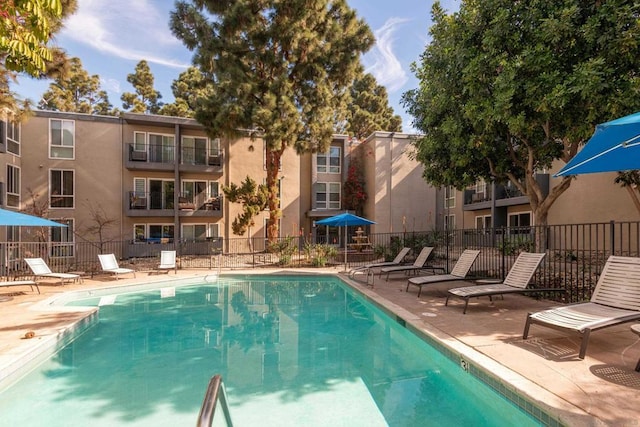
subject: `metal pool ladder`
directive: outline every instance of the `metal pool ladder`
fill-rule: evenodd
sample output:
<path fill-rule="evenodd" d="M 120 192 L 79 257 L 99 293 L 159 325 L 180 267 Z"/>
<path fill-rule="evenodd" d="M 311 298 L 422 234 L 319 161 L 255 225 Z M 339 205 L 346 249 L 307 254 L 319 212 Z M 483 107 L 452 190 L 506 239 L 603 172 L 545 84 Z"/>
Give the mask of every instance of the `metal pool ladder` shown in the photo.
<path fill-rule="evenodd" d="M 207 389 L 198 418 L 197 427 L 211 427 L 215 413 L 216 405 L 219 400 L 227 427 L 232 427 L 233 425 L 231 418 L 225 389 L 221 375 L 217 374 L 212 377 L 208 385 Z"/>

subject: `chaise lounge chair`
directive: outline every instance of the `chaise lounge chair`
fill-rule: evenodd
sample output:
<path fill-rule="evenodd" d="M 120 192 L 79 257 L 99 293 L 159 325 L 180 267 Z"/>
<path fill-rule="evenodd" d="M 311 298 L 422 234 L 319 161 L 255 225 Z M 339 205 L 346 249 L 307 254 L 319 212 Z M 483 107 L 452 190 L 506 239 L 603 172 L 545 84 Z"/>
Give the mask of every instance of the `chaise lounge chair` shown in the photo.
<path fill-rule="evenodd" d="M 463 251 L 452 270 L 450 274 L 444 274 L 414 277 L 408 279 L 406 290 L 408 292 L 410 286 L 417 286 L 419 289 L 417 297 L 420 297 L 421 293 L 422 287 L 427 285 L 452 281 L 464 280 L 481 251 L 479 250 L 470 250 L 468 249 Z"/>
<path fill-rule="evenodd" d="M 172 268 L 177 275 L 176 254 L 176 250 L 170 250 L 168 251 L 161 251 L 160 262 L 159 267 L 158 265 L 157 270 L 162 271 L 168 273 Z"/>
<path fill-rule="evenodd" d="M 493 295 L 501 295 L 512 293 L 520 293 L 520 294 L 537 292 L 564 291 L 564 289 L 558 288 L 528 288 L 528 285 L 545 255 L 544 253 L 532 253 L 522 252 L 517 258 L 503 282 L 499 283 L 481 284 L 474 286 L 455 288 L 449 290 L 445 305 L 448 305 L 449 298 L 453 296 L 461 298 L 465 300 L 465 304 L 463 314 L 466 314 L 468 303 L 470 298 L 475 297 L 489 296 L 491 301 Z"/>
<path fill-rule="evenodd" d="M 113 253 L 109 254 L 100 254 L 98 255 L 101 266 L 104 271 L 115 275 L 117 280 L 119 279 L 118 275 L 122 274 L 133 273 L 134 278 L 136 277 L 135 270 L 126 268 L 120 268 L 117 261 L 116 256 Z"/>
<path fill-rule="evenodd" d="M 350 270 L 348 276 L 352 278 L 359 273 L 366 273 L 368 277 L 372 270 L 378 268 L 394 266 L 399 266 L 409 252 L 411 248 L 405 247 L 401 249 L 393 260 L 388 262 L 371 263 L 363 266 L 356 267 Z"/>
<path fill-rule="evenodd" d="M 404 265 L 385 267 L 381 268 L 380 275 L 386 272 L 386 276 L 385 280 L 388 281 L 390 274 L 396 272 L 404 272 L 407 274 L 414 273 L 414 274 L 420 271 L 428 269 L 434 269 L 434 267 L 427 266 L 425 265 L 434 248 L 432 247 L 423 247 L 423 248 L 413 264 L 411 265 Z"/>
<path fill-rule="evenodd" d="M 537 324 L 555 329 L 577 333 L 581 336 L 581 345 L 578 358 L 583 359 L 586 353 L 590 333 L 600 329 L 640 319 L 640 258 L 632 257 L 610 256 L 607 261 L 600 275 L 592 296 L 589 302 L 568 305 L 528 314 L 523 334 L 523 339 L 527 338 L 531 324 Z"/>
<path fill-rule="evenodd" d="M 81 281 L 81 277 L 79 274 L 67 273 L 56 273 L 52 272 L 50 268 L 42 258 L 24 258 L 25 261 L 29 267 L 36 278 L 40 277 L 49 278 L 53 278 L 60 279 L 60 284 L 63 285 L 65 281 L 70 282 L 72 281 L 75 282 Z"/>
<path fill-rule="evenodd" d="M 33 288 L 35 285 L 35 287 L 38 292 L 40 295 L 40 291 L 37 282 L 30 280 L 5 281 L 0 280 L 0 287 L 5 287 L 26 286 L 30 286 L 30 287 L 33 292 Z"/>

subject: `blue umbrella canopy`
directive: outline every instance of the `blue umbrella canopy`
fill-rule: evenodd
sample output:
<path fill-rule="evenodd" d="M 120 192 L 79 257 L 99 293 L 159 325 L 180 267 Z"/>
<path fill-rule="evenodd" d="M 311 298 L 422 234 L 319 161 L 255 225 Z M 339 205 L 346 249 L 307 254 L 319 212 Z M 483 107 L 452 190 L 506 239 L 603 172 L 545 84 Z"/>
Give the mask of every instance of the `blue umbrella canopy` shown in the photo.
<path fill-rule="evenodd" d="M 346 226 L 359 226 L 366 225 L 375 224 L 375 222 L 359 216 L 347 212 L 346 212 L 314 222 L 318 225 L 323 225 L 341 227 L 345 227 L 344 236 L 345 245 L 344 256 L 344 262 L 345 272 L 347 269 L 347 258 L 346 235 Z"/>
<path fill-rule="evenodd" d="M 45 226 L 50 227 L 66 227 L 66 225 L 43 218 L 38 217 L 0 208 L 0 226 L 37 226 L 41 227 Z"/>
<path fill-rule="evenodd" d="M 605 123 L 597 125 L 594 134 L 581 151 L 576 154 L 555 176 L 557 177 L 581 174 L 603 172 L 624 171 L 640 169 L 640 112 L 639 112 Z"/>
<path fill-rule="evenodd" d="M 320 225 L 337 226 L 355 226 L 375 224 L 375 222 L 359 216 L 346 212 L 337 215 L 320 220 L 316 221 L 316 224 Z"/>

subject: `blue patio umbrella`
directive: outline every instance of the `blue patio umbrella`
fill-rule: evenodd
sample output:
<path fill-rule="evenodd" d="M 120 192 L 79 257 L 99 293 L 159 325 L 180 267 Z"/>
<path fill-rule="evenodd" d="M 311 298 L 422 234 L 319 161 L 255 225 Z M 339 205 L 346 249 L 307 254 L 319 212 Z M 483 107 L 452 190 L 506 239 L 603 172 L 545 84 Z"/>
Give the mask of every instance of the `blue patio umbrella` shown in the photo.
<path fill-rule="evenodd" d="M 66 225 L 43 218 L 3 209 L 0 208 L 0 226 L 11 226 L 54 227 L 66 227 Z"/>
<path fill-rule="evenodd" d="M 359 216 L 352 214 L 348 212 L 345 212 L 340 214 L 320 220 L 314 222 L 318 225 L 323 225 L 340 227 L 344 227 L 344 241 L 345 245 L 344 254 L 344 258 L 345 272 L 347 268 L 347 248 L 346 244 L 347 238 L 347 226 L 359 226 L 366 225 L 375 224 L 375 222 Z"/>
<path fill-rule="evenodd" d="M 594 134 L 580 152 L 572 159 L 554 176 L 558 177 L 581 174 L 603 172 L 624 171 L 640 169 L 640 111 L 630 115 L 597 125 Z"/>

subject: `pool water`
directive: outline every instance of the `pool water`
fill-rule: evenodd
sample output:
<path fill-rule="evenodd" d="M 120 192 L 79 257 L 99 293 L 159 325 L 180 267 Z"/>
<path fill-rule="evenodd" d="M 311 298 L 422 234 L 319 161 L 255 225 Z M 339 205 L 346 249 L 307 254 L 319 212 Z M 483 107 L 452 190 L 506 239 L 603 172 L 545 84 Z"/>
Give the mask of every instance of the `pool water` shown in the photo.
<path fill-rule="evenodd" d="M 223 277 L 214 283 L 75 301 L 74 305 L 101 305 L 98 322 L 51 358 L 0 395 L 0 426 L 194 426 L 210 376 L 222 374 L 235 426 L 419 426 L 424 425 L 523 426 L 540 424 L 358 295 L 335 277 L 259 276 Z"/>

